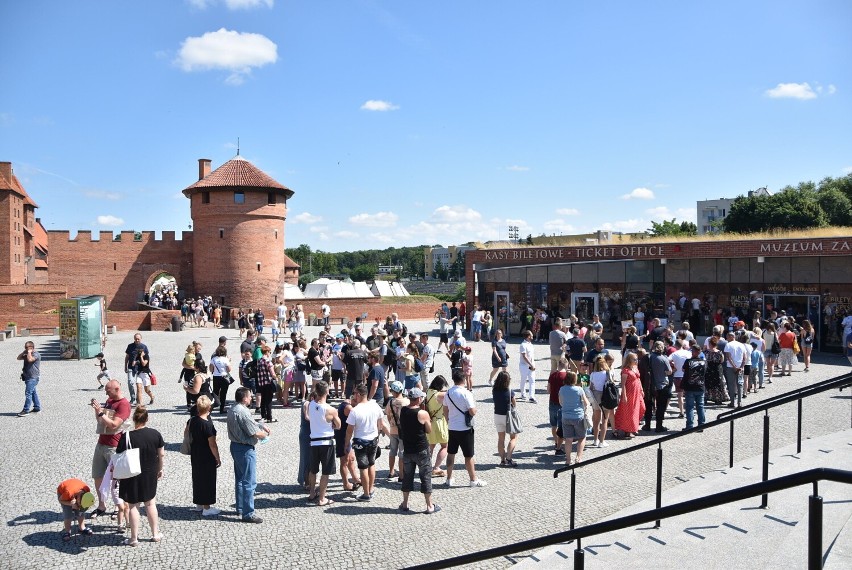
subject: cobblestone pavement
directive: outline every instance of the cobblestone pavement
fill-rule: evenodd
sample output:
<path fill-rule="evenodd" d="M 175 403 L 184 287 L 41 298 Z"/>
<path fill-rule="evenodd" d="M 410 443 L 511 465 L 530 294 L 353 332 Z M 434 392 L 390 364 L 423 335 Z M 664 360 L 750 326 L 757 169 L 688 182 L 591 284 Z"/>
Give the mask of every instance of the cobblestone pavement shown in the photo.
<path fill-rule="evenodd" d="M 180 333 L 145 332 L 142 339 L 151 349 L 152 366 L 159 379 L 149 426 L 160 431 L 166 441 L 165 477 L 160 483 L 157 498 L 164 540 L 154 544 L 144 521 L 139 548 L 124 547 L 108 521 L 94 523 L 95 536 L 75 536 L 68 544 L 60 541 L 61 513 L 55 498 L 55 486 L 66 477 L 79 477 L 90 483 L 90 463 L 96 439 L 89 399 L 103 396 L 97 385 L 95 361 L 58 361 L 57 337 L 31 337 L 44 358 L 39 388 L 43 412 L 18 418 L 24 395 L 16 355 L 22 350 L 24 338 L 0 343 L 0 359 L 5 396 L 0 412 L 3 460 L 0 464 L 0 518 L 8 528 L 0 537 L 0 568 L 167 567 L 194 567 L 211 564 L 227 568 L 291 568 L 315 566 L 318 560 L 342 568 L 395 568 L 490 547 L 568 527 L 568 477 L 553 479 L 552 469 L 560 464 L 551 452 L 545 381 L 549 371 L 548 346 L 536 344 L 538 404 L 519 403 L 519 410 L 526 429 L 519 437 L 516 469 L 497 468 L 490 388 L 486 384 L 490 365 L 490 345 L 473 342 L 475 393 L 480 409 L 476 427 L 477 471 L 489 486 L 471 489 L 461 464 L 457 464 L 454 489 L 437 485 L 433 496 L 444 512 L 424 517 L 422 495 L 412 493 L 412 514 L 399 515 L 400 486 L 382 481 L 387 474 L 386 453 L 379 461 L 379 485 L 373 502 L 364 505 L 342 489 L 339 477 L 333 477 L 329 491 L 336 504 L 325 508 L 309 506 L 296 483 L 298 410 L 275 408 L 272 440 L 258 449 L 258 491 L 256 506 L 264 524 L 244 525 L 233 515 L 233 474 L 224 419 L 215 417 L 223 463 L 219 471 L 218 493 L 223 515 L 208 521 L 191 511 L 190 459 L 177 453 L 185 420 L 184 395 L 177 381 L 184 349 L 193 338 L 202 342 L 208 358 L 220 333 L 228 337 L 232 355 L 238 342 L 236 330 L 188 329 Z M 649 449 L 578 471 L 578 524 L 590 523 L 653 494 L 656 453 Z M 665 487 L 727 463 L 728 429 L 723 427 L 677 440 L 665 447 Z M 814 436 L 850 427 L 850 393 L 830 392 L 804 401 L 804 435 Z M 792 377 L 781 379 L 745 403 L 849 371 L 848 361 L 838 355 L 817 356 L 807 375 L 799 364 Z M 762 420 L 757 414 L 737 423 L 737 458 L 750 457 L 760 452 Z M 780 447 L 795 438 L 795 404 L 772 411 L 771 447 Z M 121 373 L 124 347 L 133 339 L 130 331 L 110 335 L 106 352 L 112 373 Z M 433 347 L 437 341 L 434 322 L 409 322 L 409 331 L 431 331 Z M 517 384 L 518 340 L 510 348 L 510 369 Z M 435 370 L 449 377 L 449 360 L 440 353 Z M 506 568 L 512 562 L 499 558 L 477 567 Z M 611 440 L 610 452 L 630 443 Z M 668 427 L 681 428 L 683 420 L 669 419 Z M 588 450 L 589 457 L 605 450 Z"/>

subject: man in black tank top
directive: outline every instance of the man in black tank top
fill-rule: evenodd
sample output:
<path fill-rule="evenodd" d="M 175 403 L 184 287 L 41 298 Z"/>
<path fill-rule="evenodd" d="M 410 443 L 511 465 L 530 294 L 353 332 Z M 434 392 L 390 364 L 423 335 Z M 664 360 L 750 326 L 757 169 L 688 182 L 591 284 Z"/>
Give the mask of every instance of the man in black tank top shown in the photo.
<path fill-rule="evenodd" d="M 438 512 L 442 509 L 431 501 L 432 487 L 432 478 L 431 458 L 426 434 L 431 433 L 431 422 L 429 413 L 421 408 L 425 395 L 421 389 L 414 387 L 409 392 L 409 405 L 400 410 L 399 429 L 404 448 L 403 461 L 404 465 L 402 486 L 403 500 L 399 507 L 400 511 L 406 512 L 410 510 L 408 506 L 409 495 L 413 488 L 415 468 L 420 472 L 420 489 L 424 496 L 426 507 L 426 515 Z"/>

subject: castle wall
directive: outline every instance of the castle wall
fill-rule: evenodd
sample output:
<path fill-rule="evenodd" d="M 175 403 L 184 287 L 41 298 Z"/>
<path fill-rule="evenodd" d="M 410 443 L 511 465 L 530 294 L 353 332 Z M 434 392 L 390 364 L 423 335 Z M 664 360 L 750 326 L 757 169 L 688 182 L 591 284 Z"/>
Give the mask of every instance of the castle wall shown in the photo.
<path fill-rule="evenodd" d="M 49 280 L 51 285 L 65 286 L 69 297 L 84 295 L 105 295 L 108 309 L 113 311 L 133 310 L 145 291 L 146 283 L 153 274 L 162 271 L 168 272 L 175 277 L 181 290 L 193 291 L 192 232 L 182 232 L 182 240 L 177 240 L 174 231 L 163 231 L 161 239 L 157 240 L 153 231 L 141 232 L 140 240 L 136 240 L 133 231 L 122 231 L 117 242 L 111 232 L 100 232 L 98 240 L 93 240 L 90 231 L 80 231 L 73 240 L 68 231 L 49 231 Z"/>

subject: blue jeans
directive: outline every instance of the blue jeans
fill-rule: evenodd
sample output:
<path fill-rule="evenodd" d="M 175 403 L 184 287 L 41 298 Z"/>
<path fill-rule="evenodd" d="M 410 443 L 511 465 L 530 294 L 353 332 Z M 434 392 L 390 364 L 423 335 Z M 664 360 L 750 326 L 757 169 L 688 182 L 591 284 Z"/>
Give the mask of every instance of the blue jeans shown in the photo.
<path fill-rule="evenodd" d="M 693 412 L 694 408 L 697 408 L 698 426 L 704 425 L 705 421 L 704 396 L 704 391 L 684 391 L 686 418 L 686 428 L 690 428 L 693 427 Z"/>
<path fill-rule="evenodd" d="M 35 378 L 31 379 L 25 380 L 25 402 L 23 407 L 23 411 L 30 411 L 31 406 L 35 409 L 40 409 L 41 407 L 39 398 L 36 389 L 39 379 L 40 378 Z"/>
<path fill-rule="evenodd" d="M 127 371 L 127 379 L 128 393 L 127 397 L 131 404 L 135 403 L 136 399 L 136 375 L 131 368 L 130 370 Z"/>
<path fill-rule="evenodd" d="M 256 486 L 256 450 L 251 446 L 234 442 L 230 442 L 230 450 L 234 463 L 236 508 L 243 518 L 251 518 L 254 514 L 254 494 Z"/>

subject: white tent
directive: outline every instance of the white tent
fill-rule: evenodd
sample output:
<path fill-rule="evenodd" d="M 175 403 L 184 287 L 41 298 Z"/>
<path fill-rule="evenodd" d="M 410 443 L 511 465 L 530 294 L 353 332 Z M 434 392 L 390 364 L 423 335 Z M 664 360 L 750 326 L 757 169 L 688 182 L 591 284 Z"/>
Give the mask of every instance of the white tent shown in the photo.
<path fill-rule="evenodd" d="M 372 297 L 373 295 L 368 286 L 364 282 L 354 283 L 348 283 L 341 281 L 321 278 L 305 286 L 304 298 L 355 298 Z"/>
<path fill-rule="evenodd" d="M 384 297 L 388 297 L 409 296 L 408 292 L 402 284 L 398 282 L 393 282 L 377 280 L 372 285 L 371 290 L 374 295 Z"/>
<path fill-rule="evenodd" d="M 284 297 L 286 300 L 297 299 L 302 299 L 306 296 L 302 292 L 300 288 L 296 285 L 288 283 L 284 283 Z"/>

